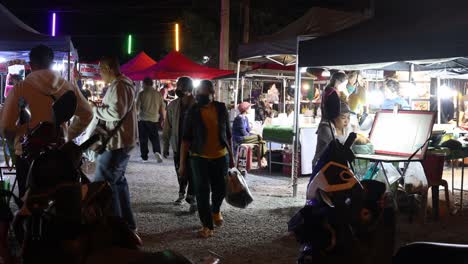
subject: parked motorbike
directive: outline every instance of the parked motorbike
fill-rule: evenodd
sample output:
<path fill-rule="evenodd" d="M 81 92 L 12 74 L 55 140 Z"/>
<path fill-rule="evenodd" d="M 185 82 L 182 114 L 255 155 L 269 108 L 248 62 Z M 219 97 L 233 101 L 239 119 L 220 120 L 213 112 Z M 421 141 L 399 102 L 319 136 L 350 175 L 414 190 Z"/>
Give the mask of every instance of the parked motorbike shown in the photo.
<path fill-rule="evenodd" d="M 407 264 L 417 261 L 423 263 L 468 263 L 468 245 L 464 245 L 424 242 L 411 243 L 400 248 L 394 256 L 396 220 L 392 197 L 386 192 L 386 187 L 384 183 L 372 180 L 359 181 L 354 175 L 351 166 L 354 156 L 350 148 L 356 135 L 351 134 L 345 144 L 333 140 L 317 163 L 307 189 L 307 203 L 288 223 L 289 231 L 293 233 L 301 244 L 300 252 L 297 263 L 301 264 L 342 263 L 374 263 Z"/>
<path fill-rule="evenodd" d="M 83 151 L 101 139 L 97 134 L 78 146 L 73 142 L 64 143 L 61 126 L 73 116 L 76 108 L 76 98 L 73 92 L 67 92 L 53 104 L 53 122 L 43 122 L 29 130 L 22 143 L 24 155 L 31 163 L 27 181 L 27 191 L 23 198 L 24 203 L 18 203 L 19 208 L 12 225 L 22 249 L 21 256 L 24 263 L 103 263 L 95 261 L 102 252 L 125 252 L 129 253 L 119 257 L 120 263 L 143 263 L 150 259 L 155 259 L 154 263 L 192 263 L 178 254 L 167 250 L 165 254 L 148 254 L 138 251 L 138 241 L 134 234 L 123 220 L 114 216 L 111 209 L 112 192 L 108 183 L 104 182 L 91 182 L 80 169 Z M 20 113 L 20 124 L 29 124 L 30 115 L 27 109 L 27 105 L 24 101 Z M 107 260 L 112 259 L 112 255 L 107 255 Z"/>
<path fill-rule="evenodd" d="M 385 193 L 386 187 L 384 183 L 370 180 L 360 182 L 354 175 L 350 165 L 355 158 L 350 148 L 355 139 L 356 134 L 351 134 L 344 145 L 336 141 L 331 142 L 314 169 L 315 173 L 308 186 L 307 195 L 307 203 L 288 223 L 290 231 L 294 233 L 298 241 L 302 244 L 298 262 L 300 264 L 340 263 L 390 263 L 393 250 L 395 219 L 392 203 L 387 203 Z"/>

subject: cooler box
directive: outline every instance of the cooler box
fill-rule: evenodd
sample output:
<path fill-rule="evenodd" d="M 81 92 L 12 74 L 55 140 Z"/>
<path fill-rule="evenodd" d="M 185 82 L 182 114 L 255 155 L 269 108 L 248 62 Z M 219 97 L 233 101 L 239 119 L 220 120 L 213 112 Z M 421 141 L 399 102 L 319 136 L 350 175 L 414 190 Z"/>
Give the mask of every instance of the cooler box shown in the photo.
<path fill-rule="evenodd" d="M 282 158 L 283 163 L 287 163 L 291 164 L 292 162 L 292 152 L 290 151 L 283 151 Z M 291 171 L 292 167 L 287 165 L 282 165 L 282 173 L 286 176 L 291 176 Z M 299 159 L 297 162 L 299 162 L 299 175 L 297 176 L 301 176 L 301 165 L 300 158 Z M 300 157 L 300 151 L 298 154 L 299 154 L 298 157 Z"/>
<path fill-rule="evenodd" d="M 271 154 L 271 158 L 272 162 L 282 162 L 282 150 L 275 150 L 271 151 L 268 151 L 267 156 Z M 282 165 L 280 164 L 268 164 L 268 167 L 271 167 L 271 171 L 274 172 L 281 172 L 282 170 Z M 269 158 L 268 161 L 269 163 Z"/>

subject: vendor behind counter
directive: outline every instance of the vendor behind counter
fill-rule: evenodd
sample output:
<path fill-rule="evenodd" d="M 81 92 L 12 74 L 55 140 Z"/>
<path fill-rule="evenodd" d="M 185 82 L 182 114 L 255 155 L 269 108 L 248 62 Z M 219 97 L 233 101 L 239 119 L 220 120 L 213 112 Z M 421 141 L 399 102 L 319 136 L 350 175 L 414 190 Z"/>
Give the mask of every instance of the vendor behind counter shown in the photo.
<path fill-rule="evenodd" d="M 354 132 L 350 124 L 350 110 L 349 106 L 345 102 L 341 101 L 340 106 L 340 112 L 339 116 L 330 121 L 321 121 L 318 128 L 317 133 L 317 144 L 315 154 L 313 161 L 313 165 L 314 167 L 320 157 L 334 138 L 340 142 L 340 143 L 344 144 L 350 133 Z M 355 144 L 365 144 L 369 143 L 369 140 L 363 136 L 359 135 L 357 139 L 356 138 Z"/>

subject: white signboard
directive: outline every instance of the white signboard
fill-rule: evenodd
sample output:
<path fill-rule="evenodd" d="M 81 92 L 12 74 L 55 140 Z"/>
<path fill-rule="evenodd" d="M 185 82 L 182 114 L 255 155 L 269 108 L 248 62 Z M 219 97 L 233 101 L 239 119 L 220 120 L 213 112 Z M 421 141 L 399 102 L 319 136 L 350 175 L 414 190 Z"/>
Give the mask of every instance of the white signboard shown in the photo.
<path fill-rule="evenodd" d="M 370 140 L 373 145 L 376 154 L 391 155 L 409 157 L 425 144 L 431 135 L 435 117 L 435 112 L 423 111 L 401 111 L 397 112 L 389 111 L 382 111 L 377 113 L 370 136 Z M 415 155 L 415 158 L 422 158 L 427 148 L 427 143 L 424 148 Z"/>

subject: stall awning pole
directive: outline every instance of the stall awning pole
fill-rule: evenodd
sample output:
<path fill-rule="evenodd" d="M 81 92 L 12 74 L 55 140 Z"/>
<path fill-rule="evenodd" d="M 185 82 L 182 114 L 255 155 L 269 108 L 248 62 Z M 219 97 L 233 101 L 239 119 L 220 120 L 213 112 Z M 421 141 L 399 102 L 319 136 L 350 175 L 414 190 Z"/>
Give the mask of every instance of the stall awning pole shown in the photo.
<path fill-rule="evenodd" d="M 241 60 L 238 60 L 237 66 L 236 81 L 236 85 L 234 95 L 235 93 L 234 104 L 234 108 L 236 108 L 238 103 L 238 98 L 239 86 L 240 70 Z"/>
<path fill-rule="evenodd" d="M 252 95 L 253 85 L 253 81 L 252 80 L 248 81 L 250 82 L 250 90 L 249 94 L 250 98 L 249 96 L 249 102 L 252 103 Z"/>
<path fill-rule="evenodd" d="M 69 51 L 68 54 L 68 80 L 70 83 L 71 79 L 71 62 L 70 64 L 71 58 L 71 51 Z"/>
<path fill-rule="evenodd" d="M 244 100 L 244 87 L 245 79 L 246 78 L 242 77 L 241 82 L 241 98 L 240 102 L 241 104 Z"/>
<path fill-rule="evenodd" d="M 217 99 L 218 101 L 222 101 L 221 98 L 221 84 L 222 84 L 221 80 L 218 80 L 217 82 L 218 88 Z"/>
<path fill-rule="evenodd" d="M 437 120 L 438 124 L 441 124 L 441 106 L 440 89 L 440 77 L 437 77 Z"/>
<path fill-rule="evenodd" d="M 4 92 L 6 84 L 4 80 L 4 76 L 2 73 L 0 76 L 0 98 L 1 98 L 0 102 L 3 103 L 4 103 L 5 98 L 4 96 Z"/>
<path fill-rule="evenodd" d="M 286 95 L 287 97 L 286 89 L 287 83 L 286 79 L 283 79 L 283 112 L 286 113 Z"/>
<path fill-rule="evenodd" d="M 291 178 L 293 190 L 293 197 L 297 197 L 297 182 L 299 173 L 301 173 L 299 170 L 299 131 L 300 133 L 299 123 L 301 88 L 301 77 L 299 65 L 299 42 L 301 41 L 301 37 L 299 35 L 297 39 L 296 57 L 296 61 L 295 74 L 296 78 L 295 85 L 294 108 L 293 131 L 294 131 L 293 142 L 292 163 Z"/>

